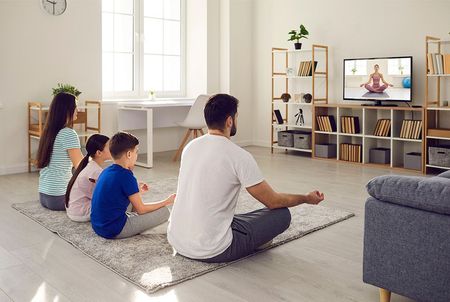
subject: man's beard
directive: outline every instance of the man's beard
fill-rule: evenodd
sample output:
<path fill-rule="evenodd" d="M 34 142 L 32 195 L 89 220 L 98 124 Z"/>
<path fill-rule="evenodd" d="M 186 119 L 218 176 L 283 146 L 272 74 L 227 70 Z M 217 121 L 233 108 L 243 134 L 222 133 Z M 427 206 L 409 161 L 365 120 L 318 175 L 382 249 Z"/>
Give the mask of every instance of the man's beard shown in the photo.
<path fill-rule="evenodd" d="M 235 121 L 233 118 L 233 123 L 232 127 L 230 131 L 230 136 L 232 137 L 236 135 L 237 131 L 237 129 L 235 125 Z"/>

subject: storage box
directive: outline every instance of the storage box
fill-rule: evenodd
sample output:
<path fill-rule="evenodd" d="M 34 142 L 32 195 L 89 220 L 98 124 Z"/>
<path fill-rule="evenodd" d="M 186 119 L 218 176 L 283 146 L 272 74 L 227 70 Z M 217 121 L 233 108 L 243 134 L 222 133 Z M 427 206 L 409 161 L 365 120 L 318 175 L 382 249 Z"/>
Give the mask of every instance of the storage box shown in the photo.
<path fill-rule="evenodd" d="M 336 158 L 337 156 L 337 145 L 335 144 L 316 144 L 315 147 L 315 156 L 321 158 Z"/>
<path fill-rule="evenodd" d="M 422 170 L 422 154 L 418 152 L 409 152 L 411 153 L 406 153 L 404 156 L 404 167 L 405 169 Z"/>
<path fill-rule="evenodd" d="M 292 131 L 279 131 L 278 134 L 278 146 L 287 147 L 293 147 L 294 145 L 293 135 Z"/>
<path fill-rule="evenodd" d="M 371 150 L 370 148 L 369 161 L 370 163 L 381 164 L 390 164 L 390 151 L 392 151 L 388 148 L 372 148 Z"/>
<path fill-rule="evenodd" d="M 450 167 L 450 146 L 442 146 L 440 147 L 429 147 L 429 164 L 431 165 L 443 167 Z"/>
<path fill-rule="evenodd" d="M 293 133 L 293 136 L 294 148 L 301 149 L 311 149 L 311 133 L 307 132 L 305 132 L 297 131 Z"/>

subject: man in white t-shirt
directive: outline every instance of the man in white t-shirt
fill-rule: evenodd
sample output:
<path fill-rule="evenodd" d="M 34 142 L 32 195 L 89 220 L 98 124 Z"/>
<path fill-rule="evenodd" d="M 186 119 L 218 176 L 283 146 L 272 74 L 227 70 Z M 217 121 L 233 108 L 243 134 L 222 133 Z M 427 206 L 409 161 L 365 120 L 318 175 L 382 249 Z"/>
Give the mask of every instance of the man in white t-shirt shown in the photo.
<path fill-rule="evenodd" d="M 289 227 L 291 218 L 288 208 L 304 203 L 317 204 L 325 198 L 318 190 L 305 195 L 284 194 L 275 192 L 264 179 L 252 155 L 232 142 L 229 137 L 236 135 L 238 99 L 226 94 L 216 94 L 209 99 L 204 110 L 205 119 L 209 130 L 208 134 L 192 141 L 184 149 L 182 154 L 176 201 L 173 206 L 168 229 L 168 240 L 176 252 L 186 257 L 206 262 L 229 262 L 251 254 L 259 247 L 269 242 Z M 259 210 L 244 214 L 235 214 L 239 192 L 242 186 L 256 199 L 266 206 Z"/>

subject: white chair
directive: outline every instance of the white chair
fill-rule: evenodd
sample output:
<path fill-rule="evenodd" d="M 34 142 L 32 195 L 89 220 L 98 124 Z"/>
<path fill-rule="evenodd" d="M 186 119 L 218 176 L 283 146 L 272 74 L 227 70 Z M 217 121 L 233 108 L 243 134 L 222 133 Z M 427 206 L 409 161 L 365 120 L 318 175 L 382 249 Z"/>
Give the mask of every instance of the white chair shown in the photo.
<path fill-rule="evenodd" d="M 211 96 L 205 95 L 199 95 L 190 109 L 186 118 L 183 122 L 178 123 L 178 125 L 184 128 L 187 128 L 186 134 L 175 155 L 172 161 L 177 161 L 181 154 L 183 149 L 187 142 L 192 132 L 193 134 L 193 140 L 201 135 L 198 134 L 205 135 L 202 129 L 206 127 L 206 124 L 204 116 L 204 108 L 206 104 L 210 97 Z"/>

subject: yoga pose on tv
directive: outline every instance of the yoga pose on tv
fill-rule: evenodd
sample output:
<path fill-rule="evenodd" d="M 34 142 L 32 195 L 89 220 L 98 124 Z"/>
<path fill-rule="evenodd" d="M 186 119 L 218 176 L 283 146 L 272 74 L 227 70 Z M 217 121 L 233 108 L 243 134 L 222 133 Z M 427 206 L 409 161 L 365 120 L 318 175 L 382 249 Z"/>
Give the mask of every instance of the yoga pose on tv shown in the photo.
<path fill-rule="evenodd" d="M 390 88 L 394 86 L 385 81 L 383 77 L 383 74 L 379 73 L 379 65 L 375 63 L 374 68 L 374 73 L 370 74 L 369 80 L 365 83 L 361 84 L 360 87 L 364 87 L 369 91 L 375 93 L 381 93 L 390 86 Z M 380 79 L 384 84 L 380 86 Z M 370 85 L 370 84 L 372 80 L 372 85 Z"/>

